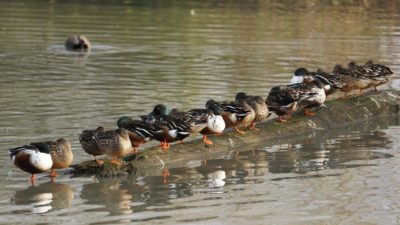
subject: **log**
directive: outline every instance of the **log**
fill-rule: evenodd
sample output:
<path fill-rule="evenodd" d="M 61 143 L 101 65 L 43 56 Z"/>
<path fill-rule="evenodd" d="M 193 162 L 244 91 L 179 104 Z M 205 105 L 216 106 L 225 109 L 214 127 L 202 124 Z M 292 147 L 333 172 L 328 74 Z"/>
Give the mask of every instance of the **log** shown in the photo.
<path fill-rule="evenodd" d="M 119 166 L 115 166 L 106 160 L 102 166 L 98 165 L 93 161 L 87 161 L 72 166 L 74 169 L 73 174 L 77 176 L 86 175 L 97 175 L 103 177 L 115 177 L 128 176 L 133 174 L 138 175 L 149 175 L 160 174 L 161 169 L 168 169 L 185 166 L 189 162 L 216 158 L 241 151 L 246 151 L 270 145 L 278 144 L 286 140 L 296 138 L 319 135 L 323 136 L 330 132 L 345 132 L 341 128 L 356 124 L 362 124 L 380 117 L 380 122 L 385 121 L 388 117 L 399 114 L 400 96 L 400 91 L 394 90 L 384 90 L 386 91 L 371 92 L 358 96 L 353 96 L 346 99 L 334 99 L 326 102 L 327 107 L 316 109 L 316 116 L 310 117 L 305 116 L 302 112 L 296 113 L 287 123 L 278 123 L 273 119 L 257 124 L 258 131 L 247 131 L 246 135 L 241 135 L 231 130 L 226 130 L 222 136 L 209 137 L 215 144 L 211 146 L 205 146 L 199 137 L 181 144 L 173 144 L 168 152 L 163 152 L 158 145 L 143 150 L 140 154 L 133 156 L 129 156 L 124 159 L 126 162 Z"/>

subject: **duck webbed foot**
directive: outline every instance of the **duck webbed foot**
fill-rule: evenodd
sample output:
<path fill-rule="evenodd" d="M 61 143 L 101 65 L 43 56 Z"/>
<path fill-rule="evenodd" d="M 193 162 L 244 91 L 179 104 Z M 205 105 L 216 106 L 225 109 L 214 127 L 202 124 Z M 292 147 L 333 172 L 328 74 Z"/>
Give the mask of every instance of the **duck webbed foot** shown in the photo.
<path fill-rule="evenodd" d="M 236 132 L 242 135 L 244 135 L 246 132 L 242 130 L 238 129 L 240 128 L 235 127 Z"/>
<path fill-rule="evenodd" d="M 307 108 L 304 109 L 304 114 L 308 116 L 315 116 L 316 114 L 316 113 L 311 111 Z"/>
<path fill-rule="evenodd" d="M 53 178 L 57 176 L 58 175 L 54 169 L 52 169 L 50 176 L 51 177 Z"/>
<path fill-rule="evenodd" d="M 170 147 L 170 144 L 166 141 L 165 141 L 161 142 L 161 144 L 162 150 L 166 152 L 166 150 L 167 152 Z"/>
<path fill-rule="evenodd" d="M 207 145 L 213 145 L 213 142 L 212 141 L 208 139 L 206 135 L 203 135 L 203 140 L 202 138 L 203 143 L 205 143 Z"/>
<path fill-rule="evenodd" d="M 98 165 L 103 165 L 104 163 L 104 161 L 103 161 L 95 158 L 97 157 L 93 156 L 94 159 Z"/>
<path fill-rule="evenodd" d="M 256 123 L 254 122 L 253 121 L 250 125 L 249 129 L 252 130 L 257 131 L 261 130 L 255 127 Z"/>
<path fill-rule="evenodd" d="M 117 165 L 121 165 L 121 162 L 116 158 L 118 157 L 113 157 L 111 161 L 112 164 Z"/>

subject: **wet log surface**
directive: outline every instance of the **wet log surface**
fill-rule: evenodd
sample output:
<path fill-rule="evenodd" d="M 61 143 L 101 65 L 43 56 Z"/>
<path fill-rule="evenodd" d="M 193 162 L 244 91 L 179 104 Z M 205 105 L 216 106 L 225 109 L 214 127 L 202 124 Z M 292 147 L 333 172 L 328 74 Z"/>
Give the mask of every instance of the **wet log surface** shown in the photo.
<path fill-rule="evenodd" d="M 334 99 L 326 102 L 327 107 L 316 109 L 317 114 L 313 117 L 307 117 L 301 112 L 295 114 L 287 123 L 277 123 L 274 118 L 258 125 L 259 131 L 248 131 L 245 135 L 241 135 L 231 130 L 226 130 L 222 136 L 209 137 L 215 144 L 211 146 L 205 146 L 200 138 L 188 141 L 182 144 L 173 144 L 168 152 L 163 152 L 159 146 L 156 146 L 145 149 L 139 155 L 125 157 L 125 163 L 119 166 L 116 166 L 107 161 L 102 165 L 98 165 L 93 161 L 87 161 L 72 166 L 74 169 L 73 174 L 78 176 L 83 175 L 95 175 L 107 177 L 111 176 L 115 177 L 126 176 L 132 174 L 140 175 L 155 174 L 159 174 L 161 169 L 168 169 L 187 165 L 189 161 L 203 160 L 217 158 L 221 156 L 235 153 L 238 151 L 246 151 L 256 149 L 267 145 L 278 144 L 283 140 L 299 137 L 322 135 L 333 130 L 359 123 L 365 123 L 378 117 L 381 120 L 394 115 L 398 115 L 400 102 L 400 91 L 392 90 L 386 90 L 386 91 L 372 92 L 359 96 L 355 96 L 344 99 Z"/>

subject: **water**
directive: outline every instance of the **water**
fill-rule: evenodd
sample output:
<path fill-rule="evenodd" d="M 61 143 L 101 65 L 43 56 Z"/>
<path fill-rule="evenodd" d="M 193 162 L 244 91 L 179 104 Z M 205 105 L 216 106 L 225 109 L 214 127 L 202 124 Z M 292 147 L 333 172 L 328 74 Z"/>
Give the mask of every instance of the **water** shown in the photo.
<path fill-rule="evenodd" d="M 0 174 L 3 184 L 0 188 L 0 223 L 27 224 L 67 224 L 71 223 L 90 224 L 134 223 L 226 224 L 236 223 L 249 224 L 399 224 L 399 168 L 398 164 L 400 131 L 398 118 L 387 118 L 310 137 L 302 137 L 295 140 L 281 140 L 250 152 L 241 152 L 237 155 L 225 155 L 207 162 L 193 161 L 182 167 L 169 170 L 171 175 L 165 184 L 160 171 L 138 171 L 138 175 L 127 179 L 98 179 L 94 177 L 73 177 L 63 174 L 53 182 L 43 175 L 32 188 L 27 180 L 29 175 L 12 166 L 7 153 L 8 148 L 40 140 L 53 140 L 63 136 L 71 141 L 77 163 L 91 158 L 80 149 L 77 137 L 81 130 L 102 125 L 110 129 L 115 127 L 115 121 L 122 115 L 136 116 L 147 112 L 156 104 L 162 102 L 172 107 L 188 109 L 202 106 L 207 99 L 212 98 L 219 100 L 230 99 L 239 91 L 266 96 L 268 89 L 274 85 L 287 83 L 295 67 L 331 69 L 336 62 L 344 64 L 350 60 L 362 62 L 371 59 L 389 65 L 397 75 L 400 70 L 400 7 L 397 2 L 381 1 L 294 1 L 130 1 L 0 1 L 0 149 Z M 65 52 L 63 43 L 70 34 L 84 33 L 92 42 L 92 53 L 87 55 Z M 395 74 L 394 81 L 382 88 L 400 88 L 400 81 Z"/>

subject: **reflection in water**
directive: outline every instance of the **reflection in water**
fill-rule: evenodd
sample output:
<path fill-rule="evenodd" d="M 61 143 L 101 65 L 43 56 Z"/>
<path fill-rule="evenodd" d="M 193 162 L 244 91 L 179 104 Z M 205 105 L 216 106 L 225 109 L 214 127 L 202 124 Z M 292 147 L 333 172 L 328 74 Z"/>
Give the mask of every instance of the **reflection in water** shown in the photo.
<path fill-rule="evenodd" d="M 48 181 L 50 182 L 43 183 L 38 186 L 31 186 L 24 190 L 20 190 L 16 192 L 11 200 L 15 205 L 30 205 L 34 207 L 31 210 L 32 213 L 43 213 L 48 212 L 54 210 L 58 210 L 67 208 L 71 207 L 71 203 L 74 197 L 74 191 L 69 185 L 65 184 L 56 183 L 52 181 Z"/>
<path fill-rule="evenodd" d="M 129 194 L 127 189 L 122 187 L 119 180 L 109 179 L 103 179 L 98 183 L 92 183 L 83 185 L 81 193 L 80 198 L 89 200 L 85 204 L 105 205 L 103 209 L 95 209 L 95 211 L 104 210 L 111 213 L 111 215 L 116 214 L 129 214 L 133 212 L 130 206 L 133 199 L 133 195 Z"/>
<path fill-rule="evenodd" d="M 160 172 L 155 176 L 132 177 L 128 179 L 99 179 L 98 183 L 84 184 L 80 197 L 87 200 L 84 204 L 93 205 L 99 205 L 103 207 L 87 210 L 87 212 L 105 211 L 110 213 L 109 215 L 137 214 L 141 212 L 151 211 L 155 214 L 147 214 L 137 217 L 126 217 L 122 220 L 111 218 L 103 223 L 141 222 L 155 220 L 170 219 L 169 213 L 181 210 L 198 210 L 197 201 L 202 205 L 201 201 L 224 201 L 223 196 L 229 188 L 239 185 L 262 184 L 268 181 L 282 182 L 289 179 L 319 178 L 333 176 L 341 176 L 341 174 L 316 174 L 304 175 L 312 171 L 337 168 L 352 168 L 370 166 L 375 165 L 368 160 L 393 157 L 391 154 L 383 153 L 376 150 L 390 148 L 392 143 L 384 131 L 372 129 L 376 127 L 371 123 L 325 132 L 321 132 L 311 138 L 287 140 L 290 145 L 289 149 L 277 149 L 278 145 L 267 146 L 262 149 L 237 152 L 219 159 L 203 160 L 199 166 L 173 168 L 169 169 L 170 175 L 165 183 Z M 200 194 L 207 195 L 198 200 L 189 200 L 190 204 L 182 206 L 174 204 L 174 200 L 195 197 Z M 264 178 L 270 173 L 285 174 L 268 180 Z M 208 216 L 203 217 L 199 216 L 196 220 L 207 220 Z M 381 130 L 384 123 L 378 121 L 377 125 Z M 252 203 L 260 203 L 264 201 L 255 199 Z M 393 123 L 393 120 L 388 120 L 388 124 Z M 240 204 L 248 204 L 245 200 Z"/>

